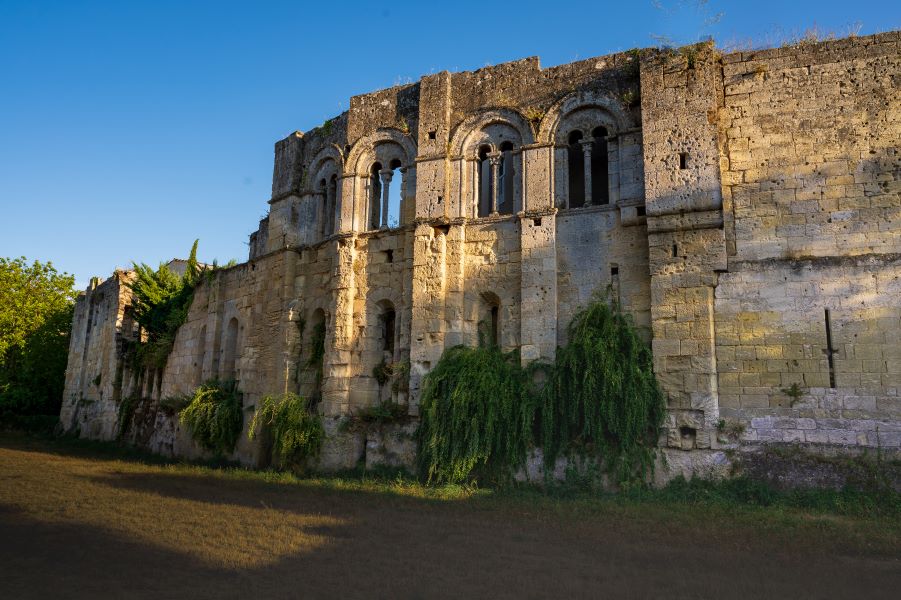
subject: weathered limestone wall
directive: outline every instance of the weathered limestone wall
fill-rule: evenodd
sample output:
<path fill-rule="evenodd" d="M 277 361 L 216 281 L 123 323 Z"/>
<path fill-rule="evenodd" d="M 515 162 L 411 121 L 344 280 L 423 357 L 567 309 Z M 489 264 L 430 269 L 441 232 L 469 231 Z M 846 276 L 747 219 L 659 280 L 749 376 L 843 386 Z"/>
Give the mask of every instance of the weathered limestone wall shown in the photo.
<path fill-rule="evenodd" d="M 87 291 L 77 298 L 71 332 L 68 364 L 60 420 L 64 430 L 94 439 L 112 440 L 117 436 L 117 407 L 122 395 L 124 382 L 123 345 L 137 336 L 137 329 L 127 309 L 132 294 L 124 284 L 128 277 L 125 272 L 117 271 L 113 276 L 101 283 L 93 278 Z"/>
<path fill-rule="evenodd" d="M 201 456 L 174 416 L 158 408 L 160 398 L 188 393 L 206 379 L 237 380 L 248 418 L 263 395 L 293 391 L 314 399 L 328 432 L 318 468 L 412 464 L 421 381 L 449 347 L 495 336 L 502 349 L 519 349 L 523 362 L 553 359 L 572 316 L 598 292 L 606 292 L 631 314 L 652 343 L 655 370 L 669 401 L 662 444 L 669 465 L 660 475 L 722 472 L 730 464 L 724 449 L 767 443 L 797 442 L 839 448 L 901 448 L 898 394 L 901 378 L 899 283 L 901 279 L 899 33 L 722 57 L 706 44 L 671 52 L 628 52 L 542 69 L 536 57 L 465 73 L 438 73 L 409 84 L 351 98 L 349 110 L 308 133 L 296 132 L 276 144 L 270 210 L 250 239 L 249 262 L 218 272 L 199 288 L 164 372 L 133 378 L 121 364 L 122 345 L 139 334 L 128 318 L 129 297 L 119 274 L 84 295 L 76 310 L 62 421 L 90 437 L 114 437 L 120 397 L 135 390 L 150 401 L 130 439 L 164 453 Z M 408 422 L 375 428 L 347 426 L 358 411 L 388 400 L 407 405 Z M 324 326 L 325 348 L 321 380 L 311 361 L 315 331 Z M 377 381 L 381 364 L 409 370 L 409 382 Z M 259 449 L 242 437 L 234 458 L 259 465 Z M 398 223 L 387 221 L 389 191 L 401 191 Z"/>
<path fill-rule="evenodd" d="M 899 300 L 901 212 L 901 96 L 896 83 L 901 75 L 901 42 L 897 32 L 864 38 L 730 55 L 723 58 L 724 95 L 718 121 L 723 150 L 722 171 L 729 274 L 721 274 L 716 294 L 716 339 L 721 415 L 746 425 L 745 441 L 801 442 L 896 449 L 901 445 L 901 401 L 899 397 Z"/>

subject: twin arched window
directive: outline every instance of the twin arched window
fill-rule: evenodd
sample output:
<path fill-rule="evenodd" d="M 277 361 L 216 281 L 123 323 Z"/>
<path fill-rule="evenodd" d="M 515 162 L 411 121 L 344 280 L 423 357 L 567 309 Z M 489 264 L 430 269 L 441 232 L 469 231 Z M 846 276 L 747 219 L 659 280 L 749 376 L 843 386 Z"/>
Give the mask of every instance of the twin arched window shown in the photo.
<path fill-rule="evenodd" d="M 601 205 L 609 203 L 609 190 L 607 132 L 606 128 L 600 126 L 593 129 L 590 137 L 586 139 L 581 130 L 572 130 L 567 139 L 568 177 L 569 191 L 567 208 L 574 208 L 590 205 Z"/>
<path fill-rule="evenodd" d="M 506 141 L 501 144 L 499 152 L 494 153 L 489 145 L 484 145 L 479 148 L 478 159 L 478 217 L 484 217 L 496 214 L 514 214 L 514 178 L 515 170 L 513 156 L 513 142 Z"/>

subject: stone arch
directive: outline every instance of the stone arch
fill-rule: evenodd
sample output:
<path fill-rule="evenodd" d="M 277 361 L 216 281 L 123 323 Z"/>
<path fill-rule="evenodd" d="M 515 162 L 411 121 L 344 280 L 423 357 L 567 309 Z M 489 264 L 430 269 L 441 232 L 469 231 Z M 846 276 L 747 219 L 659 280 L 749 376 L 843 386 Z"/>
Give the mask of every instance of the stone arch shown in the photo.
<path fill-rule="evenodd" d="M 455 174 L 459 216 L 475 218 L 506 214 L 513 214 L 522 209 L 523 167 L 521 148 L 534 142 L 532 129 L 527 119 L 515 109 L 499 108 L 485 111 L 465 119 L 455 130 L 450 143 L 451 158 L 456 161 Z"/>
<path fill-rule="evenodd" d="M 481 132 L 492 125 L 503 124 L 508 126 L 517 132 L 519 140 L 512 140 L 516 146 L 526 145 L 534 142 L 531 126 L 526 118 L 516 110 L 507 108 L 502 108 L 485 111 L 467 118 L 457 126 L 451 139 L 450 145 L 451 153 L 457 157 L 464 156 L 468 158 L 475 158 L 481 145 L 480 140 L 485 141 L 480 136 Z M 490 142 L 493 151 L 497 151 L 502 140 L 495 143 Z"/>
<path fill-rule="evenodd" d="M 609 115 L 608 123 L 598 123 L 602 125 L 609 125 L 608 132 L 612 135 L 636 126 L 633 119 L 619 101 L 611 97 L 595 91 L 579 91 L 568 95 L 552 105 L 540 122 L 537 142 L 550 144 L 557 143 L 561 136 L 566 137 L 569 131 L 562 131 L 561 126 L 571 114 L 580 110 L 595 108 Z"/>
<path fill-rule="evenodd" d="M 385 166 L 389 163 L 391 158 L 400 158 L 403 167 L 412 166 L 417 154 L 416 144 L 411 137 L 394 128 L 384 128 L 357 140 L 352 147 L 345 163 L 345 175 L 368 176 L 368 170 L 371 164 L 380 158 L 376 153 L 376 148 L 381 145 L 393 143 L 400 147 L 403 151 L 403 158 L 393 156 L 384 161 Z"/>
<path fill-rule="evenodd" d="M 563 209 L 594 205 L 605 205 L 616 204 L 619 199 L 620 183 L 619 134 L 636 127 L 634 121 L 619 101 L 595 91 L 581 91 L 567 96 L 552 106 L 539 126 L 539 142 L 554 145 L 552 187 L 555 206 Z M 600 131 L 604 138 L 595 140 L 594 134 Z"/>
<path fill-rule="evenodd" d="M 345 162 L 345 176 L 352 176 L 354 182 L 352 186 L 354 200 L 353 221 L 355 231 L 361 225 L 366 230 L 388 227 L 388 204 L 391 190 L 401 192 L 393 198 L 396 203 L 399 196 L 399 206 L 395 205 L 399 226 L 413 219 L 415 200 L 415 160 L 417 153 L 416 145 L 412 138 L 395 128 L 383 128 L 357 141 L 351 149 Z M 394 177 L 398 170 L 401 177 Z"/>
<path fill-rule="evenodd" d="M 340 177 L 344 170 L 344 160 L 342 152 L 337 145 L 330 144 L 321 148 L 310 162 L 307 171 L 308 175 L 306 185 L 309 188 L 313 188 L 320 179 L 328 177 L 336 172 Z M 334 169 L 327 163 L 334 160 Z"/>

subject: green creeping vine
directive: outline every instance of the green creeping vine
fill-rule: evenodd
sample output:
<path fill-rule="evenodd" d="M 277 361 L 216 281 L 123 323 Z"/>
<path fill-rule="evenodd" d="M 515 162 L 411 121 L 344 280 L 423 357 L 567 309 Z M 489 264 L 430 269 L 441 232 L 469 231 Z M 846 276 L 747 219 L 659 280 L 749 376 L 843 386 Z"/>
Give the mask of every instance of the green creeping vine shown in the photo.
<path fill-rule="evenodd" d="M 193 439 L 202 447 L 220 455 L 233 452 L 243 426 L 242 398 L 234 382 L 220 382 L 211 380 L 199 387 L 194 393 L 189 404 L 179 412 L 179 419 L 190 431 Z"/>
<path fill-rule="evenodd" d="M 558 350 L 556 363 L 521 367 L 517 352 L 505 354 L 495 347 L 470 348 L 459 346 L 447 350 L 425 380 L 421 401 L 419 469 L 425 480 L 452 483 L 480 477 L 507 479 L 524 463 L 528 449 L 538 444 L 544 452 L 545 464 L 550 465 L 563 453 L 598 457 L 604 470 L 620 484 L 644 479 L 653 467 L 653 446 L 664 415 L 665 401 L 653 374 L 650 350 L 637 334 L 630 319 L 598 297 L 588 307 L 575 315 L 568 329 L 569 343 Z M 544 385 L 534 383 L 543 372 Z"/>
<path fill-rule="evenodd" d="M 255 414 L 249 428 L 248 438 L 252 440 L 265 431 L 271 441 L 271 460 L 280 467 L 303 470 L 307 459 L 318 455 L 323 440 L 324 432 L 320 416 L 310 408 L 309 400 L 292 393 L 288 393 L 278 397 L 267 396 L 262 399 L 259 409 Z"/>

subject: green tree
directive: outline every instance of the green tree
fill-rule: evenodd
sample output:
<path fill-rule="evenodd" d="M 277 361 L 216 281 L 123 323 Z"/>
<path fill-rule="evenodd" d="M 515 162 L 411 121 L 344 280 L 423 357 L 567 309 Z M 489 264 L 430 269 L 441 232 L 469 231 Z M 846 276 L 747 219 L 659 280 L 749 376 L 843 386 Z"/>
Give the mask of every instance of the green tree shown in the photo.
<path fill-rule="evenodd" d="M 193 297 L 194 290 L 206 269 L 198 263 L 196 256 L 198 244 L 196 239 L 191 250 L 184 274 L 180 277 L 162 262 L 156 270 L 146 264 L 134 264 L 135 280 L 128 284 L 134 294 L 133 303 L 135 319 L 147 334 L 147 341 L 138 348 L 138 357 L 143 367 L 162 368 L 165 364 L 173 345 L 178 328 L 185 322 Z"/>
<path fill-rule="evenodd" d="M 13 258 L 0 258 L 0 420 L 18 416 L 51 415 L 58 414 L 62 398 L 75 294 L 73 276 L 58 272 L 50 262 L 35 261 L 30 265 L 25 257 Z"/>

